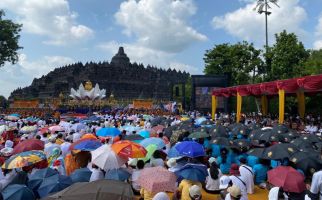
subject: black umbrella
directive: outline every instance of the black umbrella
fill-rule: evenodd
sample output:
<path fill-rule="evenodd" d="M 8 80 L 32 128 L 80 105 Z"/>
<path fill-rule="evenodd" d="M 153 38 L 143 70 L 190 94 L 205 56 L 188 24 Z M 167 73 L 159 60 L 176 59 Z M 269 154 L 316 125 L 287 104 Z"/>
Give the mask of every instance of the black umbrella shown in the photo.
<path fill-rule="evenodd" d="M 248 149 L 250 146 L 251 145 L 249 141 L 245 139 L 237 139 L 233 141 L 233 147 L 236 147 L 240 149 Z"/>
<path fill-rule="evenodd" d="M 197 127 L 199 128 L 195 128 L 194 131 L 195 132 L 208 133 L 208 129 L 205 127 Z"/>
<path fill-rule="evenodd" d="M 233 141 L 229 140 L 228 138 L 222 137 L 217 137 L 213 139 L 212 142 L 214 144 L 225 146 L 229 146 L 233 145 Z"/>
<path fill-rule="evenodd" d="M 295 132 L 290 132 L 282 134 L 281 134 L 277 137 L 279 137 L 279 141 L 285 143 L 289 143 L 296 138 L 299 137 L 299 136 L 300 135 Z"/>
<path fill-rule="evenodd" d="M 173 125 L 175 126 L 170 126 L 164 129 L 164 134 L 169 138 L 170 138 L 174 130 L 177 130 L 178 126 L 179 125 Z"/>
<path fill-rule="evenodd" d="M 209 125 L 207 126 L 211 125 L 214 125 L 214 122 L 209 120 L 205 120 L 207 121 L 203 121 L 200 125 Z"/>
<path fill-rule="evenodd" d="M 225 127 L 221 125 L 219 125 L 209 130 L 209 134 L 210 134 L 212 138 L 219 137 L 228 137 L 228 134 Z"/>
<path fill-rule="evenodd" d="M 296 146 L 292 144 L 283 143 L 281 144 L 276 144 L 267 148 L 266 149 L 265 151 L 267 159 L 276 160 L 284 159 L 285 158 L 289 158 L 295 153 L 299 151 L 299 150 Z"/>
<path fill-rule="evenodd" d="M 272 131 L 275 133 L 280 134 L 286 133 L 290 130 L 289 129 L 286 125 L 277 125 L 273 127 Z"/>
<path fill-rule="evenodd" d="M 300 138 L 311 143 L 316 143 L 321 142 L 320 138 L 318 136 L 314 135 L 303 135 L 301 136 L 300 137 Z"/>
<path fill-rule="evenodd" d="M 313 173 L 322 169 L 322 165 L 321 160 L 318 153 L 314 152 L 315 151 L 307 152 L 300 152 L 302 151 L 294 153 L 290 158 L 290 161 L 294 163 L 295 164 L 297 168 L 301 169 L 306 174 L 310 173 L 312 175 Z"/>
<path fill-rule="evenodd" d="M 232 129 L 238 128 L 245 125 L 241 124 L 242 123 L 235 123 L 228 126 L 229 131 L 230 130 L 234 130 Z"/>
<path fill-rule="evenodd" d="M 302 138 L 299 138 L 292 140 L 290 143 L 296 146 L 301 150 L 314 150 L 314 148 L 313 144 L 306 140 L 300 139 Z"/>
<path fill-rule="evenodd" d="M 250 150 L 246 153 L 249 155 L 255 156 L 262 159 L 266 159 L 267 158 L 266 156 L 266 152 L 265 150 L 267 149 L 263 148 L 254 148 Z"/>
<path fill-rule="evenodd" d="M 252 123 L 249 125 L 248 126 L 251 131 L 253 130 L 257 130 L 262 128 L 262 125 L 257 123 Z"/>
<path fill-rule="evenodd" d="M 243 126 L 238 126 L 232 129 L 231 132 L 232 134 L 236 136 L 240 134 L 243 135 L 248 135 L 250 131 L 247 126 L 241 125 Z"/>
<path fill-rule="evenodd" d="M 121 181 L 109 180 L 99 180 L 94 182 L 86 183 L 76 183 L 65 189 L 57 193 L 48 196 L 43 200 L 59 200 L 63 199 L 74 200 L 79 200 L 83 199 L 90 200 L 102 200 L 109 199 L 132 200 L 134 197 L 133 192 L 130 184 Z"/>
<path fill-rule="evenodd" d="M 134 134 L 132 135 L 126 135 L 124 138 L 124 140 L 128 140 L 132 141 L 137 140 L 141 140 L 145 139 L 145 138 L 138 134 Z"/>
<path fill-rule="evenodd" d="M 274 141 L 278 141 L 278 137 L 277 134 L 276 134 L 270 129 L 266 129 L 264 130 L 256 130 L 251 133 L 250 136 L 251 139 L 256 140 L 268 142 Z"/>

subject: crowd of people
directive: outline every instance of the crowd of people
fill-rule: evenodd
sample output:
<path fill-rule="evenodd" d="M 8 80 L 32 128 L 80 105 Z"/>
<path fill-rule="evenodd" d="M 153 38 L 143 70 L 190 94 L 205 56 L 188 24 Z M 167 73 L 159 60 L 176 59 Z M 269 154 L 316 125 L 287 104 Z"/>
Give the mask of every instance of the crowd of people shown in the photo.
<path fill-rule="evenodd" d="M 8 117 L 11 113 L 5 113 L 0 120 L 0 130 L 2 147 L 0 147 L 0 161 L 2 166 L 0 174 L 0 191 L 4 192 L 12 184 L 28 184 L 37 171 L 51 168 L 60 175 L 73 178 L 73 182 L 84 182 L 84 177 L 75 178 L 75 173 L 81 170 L 86 170 L 91 173 L 85 181 L 92 182 L 109 178 L 112 172 L 117 174 L 121 170 L 126 172 L 128 176 L 116 178 L 128 183 L 137 197 L 146 200 L 158 200 L 177 199 L 187 200 L 196 199 L 207 199 L 203 194 L 213 194 L 217 199 L 234 200 L 247 200 L 259 190 L 267 190 L 266 199 L 272 200 L 289 199 L 322 199 L 322 170 L 321 154 L 322 144 L 320 128 L 314 125 L 319 119 L 310 115 L 306 119 L 307 125 L 301 131 L 298 125 L 305 122 L 297 118 L 290 118 L 289 123 L 279 126 L 274 118 L 255 115 L 244 115 L 240 123 L 234 123 L 232 115 L 218 114 L 213 121 L 209 115 L 203 116 L 197 112 L 190 112 L 185 115 L 159 115 L 152 113 L 147 114 L 121 111 L 116 113 L 97 114 L 80 118 L 72 115 L 65 117 L 51 113 L 51 117 L 45 119 L 43 115 L 35 116 L 31 112 L 29 116 L 16 114 L 12 117 Z M 141 178 L 147 169 L 155 167 L 159 171 L 166 169 L 169 176 L 175 175 L 174 189 L 161 191 L 148 188 Z M 118 166 L 112 169 L 110 161 L 101 166 L 102 160 L 98 163 L 96 159 L 96 154 L 103 146 L 116 155 Z M 14 162 L 17 156 L 31 150 L 40 150 L 46 157 L 35 162 Z M 36 189 L 32 188 L 36 198 L 42 198 L 51 193 L 45 195 Z M 151 176 L 152 184 L 159 181 Z M 276 171 L 278 175 L 280 171 L 286 170 L 278 176 L 273 176 Z M 21 146 L 28 143 L 33 144 L 25 146 L 20 152 Z M 40 149 L 33 147 L 40 143 Z M 134 153 L 134 147 L 138 149 Z M 141 152 L 142 156 L 136 155 Z M 161 184 L 160 188 L 166 187 Z"/>

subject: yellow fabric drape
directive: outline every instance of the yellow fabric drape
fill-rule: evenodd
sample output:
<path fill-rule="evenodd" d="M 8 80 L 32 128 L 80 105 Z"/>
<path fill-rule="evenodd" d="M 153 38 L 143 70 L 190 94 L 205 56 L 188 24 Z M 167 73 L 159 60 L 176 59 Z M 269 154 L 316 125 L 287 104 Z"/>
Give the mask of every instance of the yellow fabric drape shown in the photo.
<path fill-rule="evenodd" d="M 242 99 L 242 96 L 237 92 L 237 107 L 236 122 L 238 123 L 240 121 L 241 115 Z"/>
<path fill-rule="evenodd" d="M 217 97 L 213 95 L 212 96 L 212 118 L 214 121 L 216 112 L 217 104 Z"/>
<path fill-rule="evenodd" d="M 284 119 L 285 103 L 285 90 L 281 90 L 281 89 L 278 91 L 279 95 L 279 124 L 283 124 L 284 123 Z"/>
<path fill-rule="evenodd" d="M 298 108 L 298 112 L 301 118 L 303 119 L 305 114 L 305 96 L 304 91 L 298 91 L 297 94 Z"/>
<path fill-rule="evenodd" d="M 267 97 L 268 96 L 265 95 L 261 96 L 261 104 L 262 112 L 263 116 L 266 116 L 268 112 L 268 102 Z"/>

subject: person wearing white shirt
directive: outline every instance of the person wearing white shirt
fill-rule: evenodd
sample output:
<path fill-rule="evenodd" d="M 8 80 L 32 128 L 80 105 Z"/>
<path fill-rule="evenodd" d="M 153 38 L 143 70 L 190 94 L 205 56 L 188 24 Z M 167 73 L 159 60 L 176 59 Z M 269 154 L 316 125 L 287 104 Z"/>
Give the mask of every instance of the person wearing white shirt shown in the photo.
<path fill-rule="evenodd" d="M 101 169 L 100 169 L 95 165 L 93 163 L 91 171 L 92 171 L 92 172 L 89 182 L 97 181 L 98 180 L 102 180 L 104 179 L 104 175 Z"/>
<path fill-rule="evenodd" d="M 314 173 L 312 179 L 311 185 L 310 187 L 310 191 L 308 195 L 312 200 L 322 200 L 322 170 L 319 171 Z"/>
<path fill-rule="evenodd" d="M 253 194 L 254 192 L 254 173 L 251 167 L 246 165 L 247 161 L 245 158 L 241 158 L 240 160 L 241 166 L 239 168 L 240 173 L 241 177 L 245 180 L 247 191 L 248 194 Z"/>
<path fill-rule="evenodd" d="M 55 141 L 56 143 L 56 138 L 52 137 L 49 139 L 49 143 L 45 144 L 44 151 L 47 157 L 49 157 L 51 154 L 53 150 L 53 149 L 57 148 L 60 149 L 60 145 L 56 144 Z"/>
<path fill-rule="evenodd" d="M 211 193 L 219 194 L 220 190 L 221 191 L 219 187 L 220 185 L 220 178 L 222 175 L 222 174 L 216 162 L 214 160 L 211 164 L 210 168 L 208 170 L 208 176 L 206 177 L 205 184 L 206 184 L 205 187 L 206 192 Z"/>
<path fill-rule="evenodd" d="M 246 185 L 246 180 L 240 175 L 239 168 L 237 164 L 232 164 L 231 166 L 230 173 L 231 177 L 230 175 L 229 177 L 234 185 L 238 186 L 238 187 L 241 191 L 241 196 L 240 200 L 248 200 L 247 190 Z"/>

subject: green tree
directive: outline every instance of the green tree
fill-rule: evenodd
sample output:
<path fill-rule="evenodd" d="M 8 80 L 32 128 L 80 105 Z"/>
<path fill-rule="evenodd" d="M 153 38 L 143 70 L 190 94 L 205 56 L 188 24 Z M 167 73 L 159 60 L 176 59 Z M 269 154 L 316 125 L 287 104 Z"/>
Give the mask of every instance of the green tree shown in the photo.
<path fill-rule="evenodd" d="M 267 56 L 268 60 L 267 67 L 268 65 L 266 79 L 268 81 L 280 79 L 284 79 L 291 78 L 302 75 L 304 71 L 304 67 L 303 66 L 306 61 L 310 55 L 308 50 L 306 50 L 302 42 L 299 41 L 297 37 L 294 33 L 287 33 L 284 29 L 284 31 L 280 33 L 275 35 L 276 39 L 276 43 L 271 47 L 269 48 L 268 53 L 264 56 Z"/>
<path fill-rule="evenodd" d="M 249 83 L 254 81 L 256 77 L 260 76 L 263 66 L 263 62 L 260 56 L 262 51 L 257 49 L 252 45 L 244 41 L 241 43 L 234 44 L 232 45 L 227 43 L 223 44 L 217 45 L 211 50 L 207 50 L 204 58 L 205 64 L 204 74 L 208 75 L 215 74 L 219 75 L 226 74 L 230 74 L 231 78 L 230 85 L 237 85 Z"/>
<path fill-rule="evenodd" d="M 0 110 L 2 108 L 6 108 L 8 105 L 8 101 L 4 96 L 0 96 Z"/>
<path fill-rule="evenodd" d="M 18 24 L 15 23 L 10 20 L 2 18 L 5 16 L 4 10 L 0 10 L 0 67 L 2 67 L 5 63 L 6 62 L 10 62 L 14 65 L 18 60 L 18 55 L 17 51 L 23 47 L 19 47 L 18 41 L 20 37 L 19 33 L 21 30 L 22 25 Z"/>
<path fill-rule="evenodd" d="M 310 55 L 308 59 L 304 64 L 304 75 L 309 75 L 322 74 L 322 49 L 318 50 L 314 50 L 310 51 Z"/>

